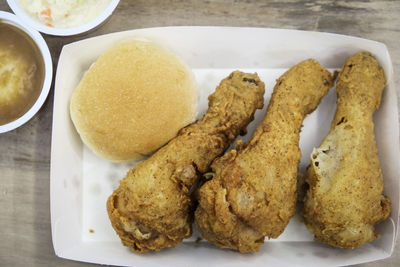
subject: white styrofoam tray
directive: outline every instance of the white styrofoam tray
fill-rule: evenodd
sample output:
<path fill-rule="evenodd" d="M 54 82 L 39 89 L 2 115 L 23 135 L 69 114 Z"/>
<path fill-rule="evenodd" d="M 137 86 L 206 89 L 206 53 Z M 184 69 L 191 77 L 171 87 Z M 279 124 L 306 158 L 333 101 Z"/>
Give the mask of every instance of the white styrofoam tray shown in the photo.
<path fill-rule="evenodd" d="M 250 266 L 297 265 L 347 265 L 383 259 L 392 254 L 397 233 L 399 206 L 399 142 L 397 106 L 391 61 L 385 45 L 374 41 L 334 34 L 288 30 L 255 28 L 213 27 L 167 27 L 135 30 L 110 34 L 91 38 L 64 46 L 60 56 L 56 77 L 54 104 L 51 164 L 51 219 L 53 243 L 56 254 L 60 257 L 75 260 L 105 264 L 141 266 L 219 266 L 223 265 L 240 266 L 245 263 Z M 380 238 L 356 250 L 346 250 L 331 248 L 313 241 L 313 236 L 302 223 L 298 214 L 291 221 L 283 234 L 277 240 L 267 240 L 258 253 L 242 254 L 228 250 L 221 250 L 204 241 L 196 243 L 197 233 L 177 247 L 160 252 L 138 255 L 123 246 L 111 226 L 106 211 L 106 200 L 133 164 L 114 164 L 99 158 L 83 145 L 69 117 L 69 100 L 71 93 L 89 67 L 103 51 L 117 42 L 127 38 L 146 38 L 162 45 L 183 59 L 194 72 L 199 90 L 199 118 L 207 110 L 207 96 L 212 93 L 221 80 L 233 70 L 257 71 L 266 86 L 264 110 L 257 111 L 255 120 L 250 124 L 244 140 L 248 140 L 256 126 L 263 118 L 276 79 L 290 67 L 307 58 L 313 58 L 331 70 L 340 69 L 347 57 L 359 51 L 371 51 L 384 68 L 388 80 L 381 106 L 374 116 L 376 137 L 385 184 L 385 194 L 393 200 L 391 217 L 376 227 L 381 234 Z M 300 145 L 302 156 L 300 167 L 302 172 L 309 163 L 309 156 L 313 147 L 317 146 L 328 132 L 336 107 L 336 93 L 332 88 L 316 111 L 306 118 L 301 134 Z"/>

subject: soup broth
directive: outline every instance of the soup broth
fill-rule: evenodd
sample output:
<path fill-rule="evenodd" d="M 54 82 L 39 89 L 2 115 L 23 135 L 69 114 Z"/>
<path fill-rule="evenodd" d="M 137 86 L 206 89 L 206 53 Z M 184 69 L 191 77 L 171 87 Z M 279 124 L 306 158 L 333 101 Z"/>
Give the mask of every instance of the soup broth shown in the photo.
<path fill-rule="evenodd" d="M 44 77 L 44 62 L 40 50 L 30 36 L 17 27 L 7 23 L 0 21 L 0 125 L 4 125 L 17 119 L 27 112 L 33 105 L 40 94 L 43 85 Z"/>

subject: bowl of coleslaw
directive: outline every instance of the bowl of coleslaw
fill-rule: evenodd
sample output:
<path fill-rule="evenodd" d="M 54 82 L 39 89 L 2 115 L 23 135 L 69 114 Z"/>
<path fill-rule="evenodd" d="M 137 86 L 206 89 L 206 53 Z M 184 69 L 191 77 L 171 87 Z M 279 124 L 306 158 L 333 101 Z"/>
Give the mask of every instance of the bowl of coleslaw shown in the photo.
<path fill-rule="evenodd" d="M 109 18 L 119 3 L 119 0 L 7 0 L 8 4 L 13 11 L 20 19 L 24 23 L 43 33 L 58 36 L 69 36 L 84 33 L 93 29 L 99 26 L 108 18 Z"/>

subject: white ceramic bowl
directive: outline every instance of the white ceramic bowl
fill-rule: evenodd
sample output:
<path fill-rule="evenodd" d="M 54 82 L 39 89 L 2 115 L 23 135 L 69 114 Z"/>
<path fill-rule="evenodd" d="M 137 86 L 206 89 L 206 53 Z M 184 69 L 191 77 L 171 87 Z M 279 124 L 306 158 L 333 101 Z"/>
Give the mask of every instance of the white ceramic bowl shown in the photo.
<path fill-rule="evenodd" d="M 43 24 L 31 17 L 22 7 L 17 0 L 7 0 L 8 4 L 15 14 L 26 24 L 43 33 L 56 36 L 68 36 L 80 34 L 91 30 L 102 24 L 113 12 L 117 6 L 120 0 L 112 0 L 109 4 L 106 9 L 95 18 L 87 23 L 82 25 L 70 28 L 60 28 L 50 27 Z"/>
<path fill-rule="evenodd" d="M 47 97 L 51 86 L 53 72 L 52 61 L 48 46 L 43 38 L 40 33 L 35 30 L 25 26 L 15 15 L 7 12 L 0 11 L 0 19 L 2 23 L 7 23 L 16 27 L 22 30 L 31 37 L 38 47 L 41 53 L 44 63 L 44 79 L 41 92 L 39 96 L 33 106 L 23 115 L 17 119 L 9 123 L 0 126 L 0 133 L 8 132 L 22 125 L 32 118 L 39 110 L 43 104 Z"/>

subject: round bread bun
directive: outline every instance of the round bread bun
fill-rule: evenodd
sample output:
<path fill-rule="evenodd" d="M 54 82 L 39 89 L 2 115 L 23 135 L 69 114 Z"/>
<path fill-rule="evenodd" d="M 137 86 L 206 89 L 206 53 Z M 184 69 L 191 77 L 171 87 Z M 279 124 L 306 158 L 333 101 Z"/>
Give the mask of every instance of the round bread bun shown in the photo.
<path fill-rule="evenodd" d="M 126 40 L 116 44 L 102 54 L 86 73 L 72 94 L 70 102 L 70 110 L 71 118 L 83 142 L 99 156 L 112 161 L 132 161 L 137 160 L 153 152 L 177 135 L 179 129 L 194 121 L 196 114 L 197 92 L 192 72 L 179 58 L 161 47 L 149 41 L 143 40 Z"/>

